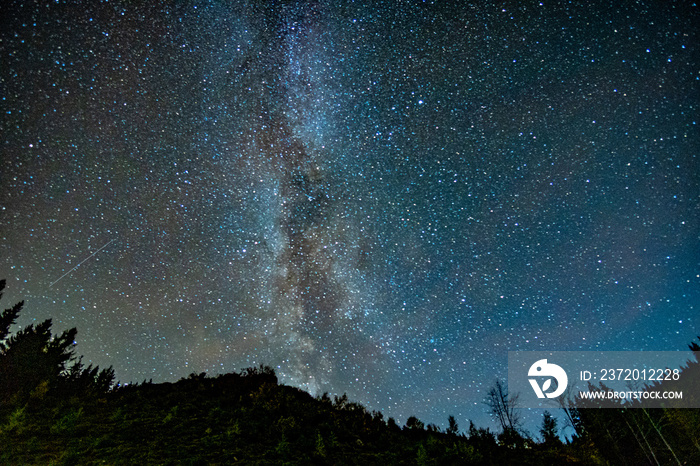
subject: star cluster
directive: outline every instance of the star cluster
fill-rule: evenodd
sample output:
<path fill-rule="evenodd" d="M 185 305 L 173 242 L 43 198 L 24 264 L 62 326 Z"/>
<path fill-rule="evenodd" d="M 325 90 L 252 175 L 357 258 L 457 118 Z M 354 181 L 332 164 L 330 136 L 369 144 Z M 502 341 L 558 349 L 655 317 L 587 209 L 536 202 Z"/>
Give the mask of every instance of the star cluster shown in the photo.
<path fill-rule="evenodd" d="M 22 324 L 51 317 L 57 328 L 78 327 L 79 352 L 100 366 L 113 365 L 121 381 L 173 380 L 194 372 L 225 373 L 261 363 L 274 367 L 282 381 L 316 392 L 340 393 L 402 421 L 411 415 L 443 425 L 449 414 L 487 424 L 483 396 L 497 377 L 505 379 L 508 350 L 683 350 L 698 333 L 700 289 L 698 126 L 698 6 L 682 0 L 611 5 L 603 2 L 306 2 L 104 2 L 15 2 L 1 13 L 0 277 L 9 280 L 4 303 L 26 299 Z"/>

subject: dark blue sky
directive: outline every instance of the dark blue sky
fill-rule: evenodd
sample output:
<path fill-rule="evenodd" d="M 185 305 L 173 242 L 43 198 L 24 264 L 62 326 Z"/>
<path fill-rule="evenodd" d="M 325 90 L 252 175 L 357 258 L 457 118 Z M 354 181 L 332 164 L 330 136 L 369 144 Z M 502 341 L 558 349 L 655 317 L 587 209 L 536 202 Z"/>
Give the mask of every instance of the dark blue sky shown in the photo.
<path fill-rule="evenodd" d="M 698 127 L 698 8 L 690 1 L 630 2 L 612 7 L 608 2 L 343 2 L 101 2 L 19 2 L 1 8 L 0 277 L 9 280 L 3 306 L 26 299 L 22 323 L 53 317 L 56 330 L 78 327 L 78 350 L 89 362 L 114 367 L 120 381 L 175 380 L 192 372 L 223 373 L 263 363 L 274 367 L 282 381 L 316 392 L 342 393 L 403 422 L 410 415 L 443 425 L 450 413 L 466 428 L 468 418 L 494 428 L 481 401 L 497 377 L 505 378 L 508 350 L 684 350 L 697 335 L 700 294 Z"/>

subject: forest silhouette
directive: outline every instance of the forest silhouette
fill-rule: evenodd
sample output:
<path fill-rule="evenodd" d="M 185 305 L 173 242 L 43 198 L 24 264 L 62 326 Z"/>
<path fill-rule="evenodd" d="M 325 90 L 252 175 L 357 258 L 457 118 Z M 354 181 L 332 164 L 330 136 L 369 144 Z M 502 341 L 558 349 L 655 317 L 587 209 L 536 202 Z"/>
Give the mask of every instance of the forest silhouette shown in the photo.
<path fill-rule="evenodd" d="M 449 415 L 445 429 L 410 416 L 404 426 L 343 396 L 313 396 L 303 390 L 279 383 L 273 369 L 264 365 L 214 377 L 195 373 L 174 383 L 116 384 L 113 368 L 86 367 L 75 353 L 75 327 L 53 336 L 51 319 L 11 333 L 24 304 L 20 302 L 0 314 L 0 463 L 5 464 L 264 464 L 532 464 L 651 465 L 700 463 L 700 410 L 675 408 L 673 402 L 657 408 L 630 409 L 630 405 L 600 410 L 595 401 L 562 403 L 562 420 L 575 432 L 572 437 L 562 442 L 557 418 L 545 411 L 539 433 L 527 433 L 518 423 L 504 415 L 500 433 Z M 684 390 L 685 404 L 697 405 L 698 390 L 700 345 L 694 342 L 689 345 L 695 356 L 681 370 L 680 380 L 660 383 L 650 389 Z M 499 381 L 489 393 L 510 407 L 514 404 Z M 493 399 L 484 401 L 498 419 L 498 404 Z M 6 283 L 0 280 L 0 298 Z M 460 430 L 460 422 L 469 427 Z"/>

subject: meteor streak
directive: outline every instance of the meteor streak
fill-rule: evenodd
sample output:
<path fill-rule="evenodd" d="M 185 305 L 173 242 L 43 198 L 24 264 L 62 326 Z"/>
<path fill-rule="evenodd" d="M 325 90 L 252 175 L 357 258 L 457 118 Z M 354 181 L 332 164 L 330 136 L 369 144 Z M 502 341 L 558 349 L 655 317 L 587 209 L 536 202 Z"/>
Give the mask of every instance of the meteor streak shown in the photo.
<path fill-rule="evenodd" d="M 56 283 L 76 269 L 85 262 L 95 255 L 114 241 L 114 238 L 97 250 L 91 254 L 75 266 L 49 285 L 51 287 L 56 284 Z"/>

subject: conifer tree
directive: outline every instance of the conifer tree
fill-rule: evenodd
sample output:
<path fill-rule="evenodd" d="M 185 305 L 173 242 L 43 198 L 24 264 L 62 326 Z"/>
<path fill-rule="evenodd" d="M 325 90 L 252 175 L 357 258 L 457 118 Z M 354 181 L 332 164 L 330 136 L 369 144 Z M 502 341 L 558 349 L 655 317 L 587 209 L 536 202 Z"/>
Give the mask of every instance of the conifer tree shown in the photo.
<path fill-rule="evenodd" d="M 540 433 L 543 439 L 543 443 L 549 445 L 553 445 L 561 443 L 557 431 L 557 420 L 553 417 L 549 411 L 545 411 L 543 415 L 542 428 L 541 426 Z"/>
<path fill-rule="evenodd" d="M 9 334 L 9 329 L 12 324 L 14 324 L 24 303 L 23 301 L 18 303 L 10 309 L 6 309 L 0 316 L 0 351 L 6 348 L 4 344 Z M 4 288 L 6 284 L 6 280 L 0 280 L 0 300 L 2 297 Z"/>
<path fill-rule="evenodd" d="M 449 414 L 448 419 L 448 427 L 446 431 L 447 434 L 452 435 L 457 435 L 459 431 L 458 425 L 456 420 L 454 416 Z"/>
<path fill-rule="evenodd" d="M 41 384 L 46 384 L 49 389 L 57 393 L 64 392 L 76 394 L 91 390 L 106 391 L 111 388 L 114 378 L 114 372 L 111 368 L 100 371 L 98 367 L 84 367 L 80 359 L 76 361 L 75 346 L 76 328 L 72 328 L 55 337 L 51 332 L 52 320 L 48 319 L 36 325 L 32 324 L 10 336 L 10 327 L 17 319 L 24 303 L 21 302 L 0 314 L 0 404 L 5 403 L 20 402 Z M 0 298 L 5 285 L 5 280 L 0 280 Z"/>

